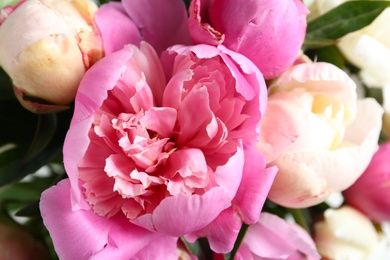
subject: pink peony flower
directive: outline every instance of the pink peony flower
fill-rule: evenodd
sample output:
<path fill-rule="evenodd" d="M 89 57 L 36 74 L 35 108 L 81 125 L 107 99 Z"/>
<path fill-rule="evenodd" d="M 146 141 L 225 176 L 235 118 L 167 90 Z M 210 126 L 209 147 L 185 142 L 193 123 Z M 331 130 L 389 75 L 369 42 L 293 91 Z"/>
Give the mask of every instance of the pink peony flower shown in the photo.
<path fill-rule="evenodd" d="M 189 10 L 190 16 L 189 23 L 190 33 L 192 38 L 195 43 L 205 43 L 213 45 L 223 44 L 230 49 L 246 56 L 256 64 L 266 79 L 271 79 L 279 75 L 283 72 L 293 63 L 297 56 L 304 40 L 306 32 L 306 16 L 309 12 L 300 0 L 258 0 L 254 1 L 220 0 L 193 0 Z"/>
<path fill-rule="evenodd" d="M 269 259 L 275 260 L 279 259 L 296 260 L 311 260 L 320 259 L 320 257 L 316 250 L 316 246 L 311 237 L 303 228 L 296 224 L 287 222 L 287 221 L 274 215 L 263 211 L 257 223 L 249 227 L 242 243 L 234 260 L 264 260 Z"/>
<path fill-rule="evenodd" d="M 124 45 L 129 44 L 139 45 L 141 40 L 146 41 L 153 46 L 157 53 L 159 54 L 167 48 L 175 44 L 191 44 L 191 41 L 187 25 L 187 14 L 184 2 L 181 0 L 145 0 L 141 1 L 133 0 L 122 0 L 122 3 L 114 2 L 110 2 L 101 6 L 96 14 L 96 22 L 101 32 L 106 54 L 122 49 Z"/>
<path fill-rule="evenodd" d="M 356 85 L 347 74 L 333 65 L 326 63 L 303 63 L 293 67 L 281 76 L 269 89 L 269 95 L 267 111 L 262 121 L 260 140 L 256 147 L 260 151 L 266 155 L 267 161 L 270 165 L 276 165 L 279 170 L 268 197 L 278 204 L 289 207 L 308 207 L 322 202 L 332 194 L 346 189 L 354 183 L 364 171 L 377 149 L 383 111 L 379 104 L 373 99 L 357 100 Z"/>
<path fill-rule="evenodd" d="M 6 13 L 5 17 L 0 17 L 1 24 L 0 29 L 0 65 L 10 77 L 14 86 L 16 96 L 24 107 L 34 112 L 41 113 L 65 109 L 67 104 L 74 100 L 81 79 L 87 69 L 103 56 L 103 48 L 99 32 L 94 23 L 94 14 L 97 8 L 96 4 L 89 0 L 66 1 L 50 0 L 30 0 L 21 2 L 13 8 L 7 6 L 0 16 Z"/>
<path fill-rule="evenodd" d="M 390 160 L 390 143 L 389 141 L 380 145 L 379 149 L 373 157 L 369 165 L 361 177 L 349 188 L 343 192 L 344 197 L 347 203 L 365 214 L 373 220 L 379 222 L 386 221 L 390 221 Z"/>
<path fill-rule="evenodd" d="M 69 180 L 64 181 L 70 188 L 73 212 L 68 208 L 68 215 L 87 214 L 108 224 L 121 225 L 127 221 L 129 229 L 134 224 L 148 232 L 164 236 L 177 237 L 185 235 L 190 242 L 198 237 L 208 237 L 212 249 L 219 252 L 227 252 L 231 250 L 242 222 L 256 223 L 276 171 L 275 167 L 265 170 L 265 158 L 252 147 L 258 139 L 261 118 L 265 111 L 267 96 L 266 86 L 259 70 L 248 59 L 221 46 L 217 48 L 205 45 L 189 46 L 174 46 L 162 55 L 161 62 L 150 45 L 142 41 L 140 49 L 131 45 L 110 55 L 97 64 L 85 75 L 77 94 L 74 115 L 64 145 L 64 161 Z M 55 186 L 42 195 L 41 204 L 44 219 L 58 251 L 64 252 L 73 249 L 62 242 L 60 230 L 66 228 L 72 232 L 80 232 L 71 225 L 56 228 L 55 223 L 65 221 L 55 213 L 48 200 L 56 196 Z M 103 238 L 99 248 L 103 251 L 104 243 L 121 248 L 114 240 L 123 239 L 113 234 Z M 124 233 L 130 232 L 125 227 L 117 231 Z M 128 248 L 133 242 L 135 236 L 127 241 Z M 100 224 L 96 223 L 96 231 L 100 230 Z M 94 230 L 95 223 L 91 222 L 90 227 Z"/>

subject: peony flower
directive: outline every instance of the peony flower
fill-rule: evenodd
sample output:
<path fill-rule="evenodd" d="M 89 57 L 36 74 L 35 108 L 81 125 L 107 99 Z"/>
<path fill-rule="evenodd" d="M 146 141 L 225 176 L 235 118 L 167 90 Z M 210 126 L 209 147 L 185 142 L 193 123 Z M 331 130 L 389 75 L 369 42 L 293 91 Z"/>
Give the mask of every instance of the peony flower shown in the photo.
<path fill-rule="evenodd" d="M 320 257 L 316 250 L 316 247 L 311 237 L 303 228 L 296 224 L 290 223 L 275 215 L 263 211 L 260 216 L 259 221 L 255 224 L 249 227 L 242 243 L 234 260 L 250 260 L 259 259 L 263 260 L 270 259 L 275 260 L 279 259 L 296 260 L 311 260 L 320 259 Z"/>
<path fill-rule="evenodd" d="M 33 260 L 40 260 L 49 259 L 48 255 L 45 253 L 45 249 L 42 243 L 34 238 L 33 236 L 21 227 L 14 224 L 7 223 L 2 221 L 0 224 L 0 259 L 5 260 L 26 259 Z"/>
<path fill-rule="evenodd" d="M 93 16 L 97 7 L 93 2 L 86 0 L 69 1 L 47 0 L 27 0 L 14 8 L 7 6 L 7 12 L 2 12 L 3 21 L 0 27 L 0 65 L 10 77 L 14 86 L 15 94 L 23 106 L 32 111 L 39 113 L 62 109 L 74 99 L 80 81 L 86 70 L 103 55 L 99 32 L 94 25 Z"/>
<path fill-rule="evenodd" d="M 347 74 L 333 65 L 326 63 L 303 63 L 293 67 L 281 76 L 269 89 L 269 98 L 266 113 L 262 121 L 260 140 L 256 147 L 260 151 L 266 155 L 269 165 L 276 165 L 279 170 L 268 197 L 278 204 L 289 207 L 308 207 L 322 202 L 332 194 L 347 189 L 363 173 L 377 149 L 383 111 L 379 104 L 373 99 L 357 100 L 355 83 L 349 78 Z"/>
<path fill-rule="evenodd" d="M 159 54 L 167 48 L 176 44 L 183 44 L 190 45 L 191 41 L 187 25 L 187 14 L 184 2 L 181 0 L 144 0 L 141 5 L 140 2 L 135 0 L 122 0 L 122 3 L 114 2 L 110 2 L 101 6 L 96 14 L 96 22 L 101 32 L 106 54 L 122 49 L 124 45 L 129 44 L 139 45 L 141 40 L 146 41 L 154 47 L 158 54 Z"/>
<path fill-rule="evenodd" d="M 99 223 L 87 222 L 88 226 L 101 242 L 98 246 L 93 242 L 83 248 L 91 255 L 100 250 L 106 251 L 107 245 L 128 253 L 137 238 L 132 234 L 126 235 L 126 248 L 116 242 L 121 234 L 130 232 L 126 226 L 116 231 L 120 234 L 111 233 L 109 225 L 119 226 L 126 222 L 130 229 L 135 225 L 140 229 L 162 236 L 177 237 L 185 235 L 190 242 L 198 237 L 207 237 L 213 250 L 224 253 L 229 252 L 232 248 L 242 222 L 254 224 L 257 220 L 275 174 L 276 168 L 265 169 L 265 157 L 252 148 L 258 139 L 261 118 L 265 111 L 267 96 L 265 83 L 259 70 L 248 59 L 221 46 L 217 48 L 205 45 L 189 46 L 173 46 L 162 55 L 161 62 L 149 44 L 142 42 L 139 49 L 132 44 L 106 57 L 92 67 L 82 80 L 76 99 L 74 115 L 64 145 L 64 163 L 69 179 L 62 182 L 70 189 L 62 192 L 71 195 L 73 213 L 69 208 L 63 209 L 67 214 L 56 214 L 48 200 L 69 200 L 68 196 L 58 198 L 55 186 L 41 196 L 41 208 L 44 221 L 53 239 L 56 250 L 65 253 L 73 250 L 70 243 L 63 243 L 64 238 L 61 234 L 64 228 L 70 233 L 79 233 L 78 224 L 73 226 L 65 219 L 69 214 L 76 223 L 79 214 L 87 214 L 97 219 Z M 106 223 L 109 237 L 96 235 L 100 229 L 100 221 Z M 60 228 L 56 222 L 65 223 Z M 87 248 L 94 247 L 94 252 Z"/>
<path fill-rule="evenodd" d="M 263 0 L 249 1 L 225 0 L 192 0 L 189 11 L 190 15 L 189 22 L 190 33 L 192 38 L 195 43 L 205 43 L 215 45 L 222 44 L 232 50 L 240 53 L 246 56 L 256 64 L 266 79 L 270 79 L 280 75 L 283 72 L 295 61 L 304 40 L 306 31 L 306 17 L 308 10 L 300 0 L 279 0 L 267 1 Z"/>
<path fill-rule="evenodd" d="M 343 192 L 344 197 L 347 203 L 362 212 L 373 220 L 379 222 L 386 221 L 390 221 L 390 160 L 389 162 L 390 154 L 390 142 L 387 142 L 380 145 L 377 153 L 373 156 L 371 161 L 365 172 L 363 174 L 350 188 Z"/>
<path fill-rule="evenodd" d="M 329 209 L 324 212 L 324 220 L 315 223 L 314 228 L 314 240 L 317 246 L 318 252 L 322 255 L 323 259 L 327 259 L 342 260 L 346 259 L 361 260 L 375 260 L 384 259 L 389 241 L 386 238 L 381 232 L 378 232 L 368 218 L 356 210 L 348 206 L 344 206 L 338 209 Z"/>

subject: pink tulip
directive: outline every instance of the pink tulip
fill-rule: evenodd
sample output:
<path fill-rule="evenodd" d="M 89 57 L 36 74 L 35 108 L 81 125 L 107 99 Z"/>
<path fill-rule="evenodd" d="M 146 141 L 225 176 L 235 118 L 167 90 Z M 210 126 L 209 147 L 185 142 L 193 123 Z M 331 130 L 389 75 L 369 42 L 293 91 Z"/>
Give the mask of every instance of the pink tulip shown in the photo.
<path fill-rule="evenodd" d="M 108 54 L 121 49 L 127 44 L 139 45 L 141 40 L 146 41 L 153 46 L 157 53 L 159 54 L 167 48 L 175 44 L 191 44 L 191 41 L 187 25 L 187 13 L 183 0 L 122 0 L 122 3 L 114 2 L 110 2 L 101 6 L 96 14 L 96 21 L 102 35 L 105 51 Z"/>
<path fill-rule="evenodd" d="M 269 89 L 269 95 L 267 111 L 262 121 L 260 140 L 256 147 L 261 152 L 266 155 L 268 165 L 276 165 L 279 170 L 269 194 L 269 198 L 280 205 L 298 208 L 311 206 L 322 202 L 332 194 L 346 189 L 353 184 L 365 170 L 378 147 L 378 141 L 381 125 L 383 110 L 375 100 L 369 98 L 357 101 L 356 86 L 346 73 L 335 66 L 327 63 L 304 63 L 292 67 L 277 80 Z"/>
<path fill-rule="evenodd" d="M 245 235 L 242 243 L 234 260 L 275 260 L 279 259 L 294 260 L 313 260 L 320 259 L 320 257 L 316 250 L 316 247 L 311 237 L 303 228 L 296 224 L 287 222 L 287 221 L 274 215 L 263 211 L 257 223 L 249 227 Z"/>
<path fill-rule="evenodd" d="M 348 189 L 343 192 L 344 197 L 347 203 L 365 214 L 373 220 L 379 222 L 386 221 L 390 221 L 390 159 L 390 143 L 389 141 L 380 145 L 379 149 L 373 157 L 367 168 L 361 177 Z"/>
<path fill-rule="evenodd" d="M 94 63 L 101 58 L 103 54 L 100 35 L 94 24 L 94 13 L 98 7 L 92 1 L 86 0 L 69 1 L 39 0 L 22 1 L 20 5 L 5 8 L 7 16 L 0 26 L 0 65 L 12 80 L 16 96 L 24 107 L 34 112 L 41 113 L 64 109 L 65 105 L 73 101 L 80 81 L 86 70 Z"/>
<path fill-rule="evenodd" d="M 308 10 L 300 0 L 253 0 L 249 1 L 245 0 L 193 0 L 189 9 L 190 14 L 189 25 L 191 37 L 195 43 L 205 43 L 213 45 L 223 44 L 230 49 L 246 56 L 256 64 L 266 79 L 271 79 L 279 75 L 283 72 L 293 63 L 296 58 L 304 40 L 306 31 L 306 17 Z"/>
<path fill-rule="evenodd" d="M 69 233 L 79 233 L 78 224 L 73 226 L 80 214 L 86 214 L 109 225 L 122 225 L 127 221 L 129 228 L 136 225 L 140 236 L 144 233 L 162 236 L 177 237 L 185 235 L 190 242 L 198 237 L 207 237 L 213 250 L 226 253 L 231 250 L 242 222 L 253 223 L 257 220 L 275 174 L 276 168 L 265 169 L 265 157 L 251 147 L 256 143 L 260 128 L 260 120 L 265 109 L 267 98 L 265 83 L 258 69 L 248 59 L 221 46 L 217 48 L 205 45 L 189 46 L 173 46 L 163 53 L 161 63 L 150 44 L 141 41 L 140 49 L 131 45 L 106 57 L 91 68 L 82 80 L 76 99 L 74 115 L 64 145 L 64 164 L 70 180 L 63 181 L 70 190 L 73 211 L 67 207 L 67 215 L 56 214 L 48 200 L 57 197 L 55 187 L 43 194 L 41 201 L 43 217 L 52 237 L 57 250 L 62 252 L 73 251 L 74 239 L 65 244 L 60 231 L 65 228 Z M 93 246 L 102 250 L 105 244 L 116 245 L 119 251 L 125 250 L 115 239 L 122 239 L 119 235 L 128 233 L 127 227 L 121 228 L 118 235 L 111 232 L 110 239 L 96 235 L 102 227 L 100 222 L 91 221 L 87 224 L 101 244 L 79 244 L 86 248 Z M 137 235 L 129 234 L 125 246 L 131 248 Z M 72 222 L 63 220 L 62 216 L 72 218 Z M 55 226 L 57 222 L 63 223 L 62 227 Z M 58 201 L 70 198 L 62 197 Z"/>

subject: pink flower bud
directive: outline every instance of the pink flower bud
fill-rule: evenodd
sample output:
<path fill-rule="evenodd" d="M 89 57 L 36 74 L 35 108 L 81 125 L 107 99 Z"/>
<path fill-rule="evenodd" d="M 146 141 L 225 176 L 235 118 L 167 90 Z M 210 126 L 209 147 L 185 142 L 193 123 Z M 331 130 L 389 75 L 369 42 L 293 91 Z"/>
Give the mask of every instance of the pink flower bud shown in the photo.
<path fill-rule="evenodd" d="M 191 37 L 195 43 L 205 43 L 213 45 L 223 44 L 230 49 L 244 55 L 256 64 L 266 79 L 274 78 L 286 70 L 294 61 L 297 57 L 305 36 L 306 30 L 306 17 L 309 11 L 300 0 L 258 0 L 254 1 L 238 0 L 193 0 L 189 10 L 190 14 L 189 25 Z"/>
<path fill-rule="evenodd" d="M 4 19 L 0 27 L 0 65 L 10 77 L 14 86 L 16 96 L 24 107 L 34 112 L 49 112 L 57 109 L 63 109 L 65 105 L 73 101 L 81 79 L 87 69 L 103 56 L 102 45 L 100 34 L 94 23 L 94 14 L 98 7 L 92 1 L 86 0 L 69 1 L 61 0 L 28 0 L 17 6 L 10 13 L 9 7 L 3 8 L 8 10 L 3 17 Z"/>
<path fill-rule="evenodd" d="M 390 221 L 390 163 L 389 159 L 390 153 L 390 142 L 379 145 L 379 149 L 373 157 L 368 167 L 361 177 L 349 188 L 343 194 L 348 204 L 358 209 L 373 220 L 378 222 L 385 221 Z"/>

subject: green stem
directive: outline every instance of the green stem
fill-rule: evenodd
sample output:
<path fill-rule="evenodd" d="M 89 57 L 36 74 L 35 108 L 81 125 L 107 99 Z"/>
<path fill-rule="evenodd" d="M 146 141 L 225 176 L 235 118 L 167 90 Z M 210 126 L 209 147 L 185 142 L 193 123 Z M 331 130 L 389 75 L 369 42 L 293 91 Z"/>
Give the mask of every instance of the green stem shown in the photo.
<path fill-rule="evenodd" d="M 243 223 L 238 235 L 238 236 L 234 245 L 233 250 L 229 253 L 224 255 L 225 260 L 233 260 L 241 244 L 248 229 L 250 225 Z"/>
<path fill-rule="evenodd" d="M 289 208 L 288 210 L 292 215 L 297 224 L 298 224 L 302 227 L 310 234 L 310 229 L 305 217 L 302 210 L 293 208 Z"/>

